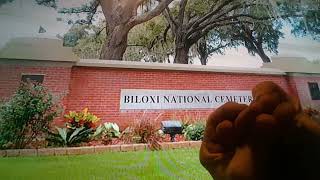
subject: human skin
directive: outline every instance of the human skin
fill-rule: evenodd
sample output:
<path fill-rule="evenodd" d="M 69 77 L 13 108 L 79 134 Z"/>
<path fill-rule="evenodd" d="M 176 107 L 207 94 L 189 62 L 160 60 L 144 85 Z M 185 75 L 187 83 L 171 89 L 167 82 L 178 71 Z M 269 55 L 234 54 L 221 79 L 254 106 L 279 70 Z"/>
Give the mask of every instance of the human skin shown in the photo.
<path fill-rule="evenodd" d="M 254 101 L 249 106 L 230 102 L 225 104 L 213 112 L 208 118 L 203 140 L 200 151 L 200 162 L 208 171 L 215 180 L 243 180 L 298 179 L 302 179 L 311 180 L 320 178 L 317 172 L 320 161 L 320 125 L 302 112 L 299 102 L 296 98 L 290 96 L 275 83 L 269 81 L 258 84 L 252 91 Z"/>

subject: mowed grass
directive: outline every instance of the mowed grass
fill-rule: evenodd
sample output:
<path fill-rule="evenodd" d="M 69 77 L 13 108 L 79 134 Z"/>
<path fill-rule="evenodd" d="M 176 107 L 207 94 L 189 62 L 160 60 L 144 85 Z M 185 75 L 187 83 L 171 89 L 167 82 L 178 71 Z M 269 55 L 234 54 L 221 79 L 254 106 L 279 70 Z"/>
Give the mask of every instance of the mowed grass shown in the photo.
<path fill-rule="evenodd" d="M 173 180 L 179 179 L 184 180 L 201 180 L 212 179 L 211 177 L 201 165 L 198 156 L 198 149 L 180 149 L 176 150 L 156 151 L 126 152 L 112 152 L 101 154 L 97 154 L 73 156 L 61 156 L 39 157 L 20 157 L 0 158 L 0 179 L 5 180 L 15 179 L 28 180 L 82 180 L 141 180 L 156 180 L 158 179 Z"/>

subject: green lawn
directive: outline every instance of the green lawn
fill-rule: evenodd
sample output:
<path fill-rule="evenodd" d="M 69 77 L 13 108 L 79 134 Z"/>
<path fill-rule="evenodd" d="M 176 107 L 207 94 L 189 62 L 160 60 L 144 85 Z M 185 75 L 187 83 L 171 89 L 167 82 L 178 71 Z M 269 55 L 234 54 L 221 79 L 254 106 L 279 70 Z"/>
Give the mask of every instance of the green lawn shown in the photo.
<path fill-rule="evenodd" d="M 198 149 L 180 149 L 178 150 L 133 152 L 119 152 L 99 154 L 75 156 L 39 157 L 34 157 L 0 158 L 0 179 L 7 180 L 11 179 L 34 180 L 60 179 L 65 180 L 79 179 L 84 180 L 88 179 L 93 180 L 104 180 L 108 179 L 117 180 L 121 179 L 122 180 L 148 179 L 152 180 L 157 179 L 166 179 L 171 180 L 175 179 L 198 180 L 212 179 L 206 171 L 200 164 L 198 157 Z"/>

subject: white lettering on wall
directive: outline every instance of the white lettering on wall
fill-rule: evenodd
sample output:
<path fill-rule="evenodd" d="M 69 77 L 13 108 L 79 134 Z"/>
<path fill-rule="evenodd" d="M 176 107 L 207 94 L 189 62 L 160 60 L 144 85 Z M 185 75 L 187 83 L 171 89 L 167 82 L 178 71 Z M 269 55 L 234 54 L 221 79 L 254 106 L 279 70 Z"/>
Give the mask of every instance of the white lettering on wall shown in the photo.
<path fill-rule="evenodd" d="M 120 110 L 137 110 L 178 109 L 193 109 L 216 108 L 226 103 L 231 101 L 243 104 L 249 104 L 252 100 L 252 96 L 251 91 L 235 90 L 158 90 L 136 89 L 121 89 L 120 106 Z"/>

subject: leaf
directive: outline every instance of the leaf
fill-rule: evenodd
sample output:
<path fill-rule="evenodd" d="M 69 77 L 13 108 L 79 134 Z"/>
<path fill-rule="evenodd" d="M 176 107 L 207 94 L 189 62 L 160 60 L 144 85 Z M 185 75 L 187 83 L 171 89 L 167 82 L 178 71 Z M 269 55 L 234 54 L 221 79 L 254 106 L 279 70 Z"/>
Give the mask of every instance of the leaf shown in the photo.
<path fill-rule="evenodd" d="M 93 138 L 98 136 L 103 132 L 104 126 L 100 125 L 99 126 L 96 130 L 92 136 Z"/>
<path fill-rule="evenodd" d="M 70 135 L 69 139 L 69 143 L 72 142 L 73 137 L 75 137 L 79 132 L 85 128 L 86 127 L 82 127 L 80 128 L 76 128 L 74 132 Z"/>
<path fill-rule="evenodd" d="M 57 129 L 60 136 L 64 142 L 66 145 L 67 143 L 67 129 L 66 128 L 62 128 L 56 127 L 56 129 Z"/>
<path fill-rule="evenodd" d="M 119 132 L 120 131 L 119 127 L 116 123 L 112 123 L 112 127 L 115 131 Z"/>

